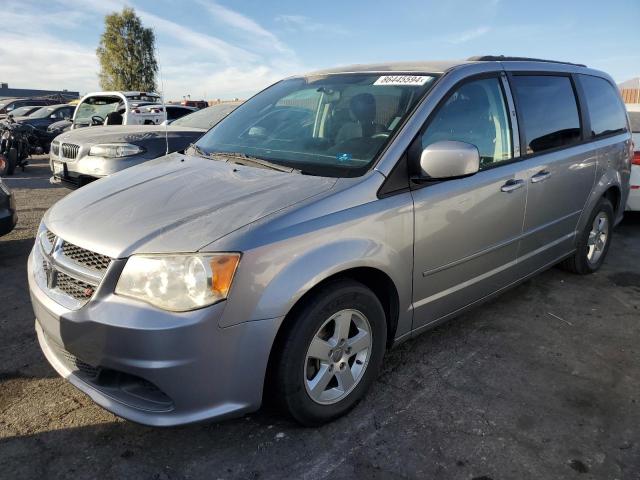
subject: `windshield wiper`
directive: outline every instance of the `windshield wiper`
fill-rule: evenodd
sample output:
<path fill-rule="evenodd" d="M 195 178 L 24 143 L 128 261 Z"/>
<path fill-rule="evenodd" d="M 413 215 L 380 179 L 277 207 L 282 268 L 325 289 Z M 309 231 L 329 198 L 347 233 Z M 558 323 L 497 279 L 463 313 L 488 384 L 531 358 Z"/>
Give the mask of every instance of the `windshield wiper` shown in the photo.
<path fill-rule="evenodd" d="M 205 154 L 210 158 L 213 157 L 221 157 L 238 164 L 245 165 L 253 165 L 278 171 L 289 173 L 300 173 L 300 170 L 275 163 L 269 161 L 261 158 L 246 155 L 246 154 L 238 152 L 221 152 L 217 151 Z"/>

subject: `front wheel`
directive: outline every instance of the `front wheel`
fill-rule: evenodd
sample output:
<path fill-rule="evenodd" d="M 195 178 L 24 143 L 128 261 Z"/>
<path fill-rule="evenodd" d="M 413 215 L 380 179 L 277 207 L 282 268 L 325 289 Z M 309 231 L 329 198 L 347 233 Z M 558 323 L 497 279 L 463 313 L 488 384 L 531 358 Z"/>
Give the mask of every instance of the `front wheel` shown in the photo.
<path fill-rule="evenodd" d="M 611 202 L 605 198 L 602 197 L 592 212 L 588 221 L 583 231 L 579 233 L 576 252 L 570 257 L 564 261 L 561 265 L 565 270 L 582 275 L 593 273 L 599 269 L 603 263 L 611 243 L 612 233 L 614 223 L 614 211 Z"/>
<path fill-rule="evenodd" d="M 340 280 L 326 285 L 313 294 L 296 311 L 282 342 L 277 363 L 275 379 L 276 394 L 283 407 L 300 423 L 307 426 L 320 425 L 347 413 L 364 395 L 378 374 L 384 353 L 387 335 L 385 313 L 377 297 L 366 286 L 351 280 Z"/>

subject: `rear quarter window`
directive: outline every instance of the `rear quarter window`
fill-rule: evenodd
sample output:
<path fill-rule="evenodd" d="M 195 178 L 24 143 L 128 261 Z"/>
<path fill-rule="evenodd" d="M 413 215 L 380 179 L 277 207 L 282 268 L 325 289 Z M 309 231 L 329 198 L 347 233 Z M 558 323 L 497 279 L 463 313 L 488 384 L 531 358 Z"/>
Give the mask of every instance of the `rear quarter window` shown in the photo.
<path fill-rule="evenodd" d="M 581 127 L 577 104 L 571 78 L 567 76 L 543 75 L 518 75 L 513 76 L 511 80 L 517 101 L 519 123 L 524 132 L 526 148 L 526 154 L 534 154 L 575 144 L 581 140 Z"/>
<path fill-rule="evenodd" d="M 621 100 L 616 90 L 613 85 L 603 78 L 580 74 L 580 80 L 586 99 L 591 127 L 591 136 L 595 137 L 627 131 L 627 126 L 625 110 Z"/>

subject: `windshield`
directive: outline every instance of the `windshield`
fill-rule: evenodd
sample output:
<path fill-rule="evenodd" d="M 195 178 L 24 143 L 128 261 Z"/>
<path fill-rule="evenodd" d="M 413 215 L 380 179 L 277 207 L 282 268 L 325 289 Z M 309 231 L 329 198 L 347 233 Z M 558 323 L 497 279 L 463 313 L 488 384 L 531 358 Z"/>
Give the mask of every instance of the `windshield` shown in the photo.
<path fill-rule="evenodd" d="M 41 107 L 33 106 L 24 106 L 26 107 L 21 107 L 14 109 L 11 113 L 14 117 L 25 116 L 27 116 L 30 112 L 34 112 L 40 108 Z"/>
<path fill-rule="evenodd" d="M 182 117 L 171 123 L 172 126 L 179 126 L 189 128 L 194 128 L 208 130 L 218 123 L 222 119 L 238 107 L 239 103 L 235 102 L 229 102 L 216 105 L 200 110 Z"/>
<path fill-rule="evenodd" d="M 77 107 L 76 111 L 76 115 L 74 119 L 74 123 L 79 124 L 90 124 L 92 117 L 97 116 L 103 121 L 109 113 L 116 111 L 122 102 L 122 98 L 115 96 L 98 96 L 88 98 Z"/>
<path fill-rule="evenodd" d="M 54 107 L 42 107 L 30 115 L 30 118 L 45 118 L 51 115 L 57 109 Z"/>
<path fill-rule="evenodd" d="M 376 160 L 379 153 L 433 83 L 434 75 L 395 74 L 391 75 L 364 73 L 321 75 L 284 80 L 265 90 L 243 104 L 201 138 L 196 144 L 204 153 L 231 152 L 265 159 L 271 162 L 298 169 L 308 174 L 339 177 L 349 177 L 363 175 Z"/>
<path fill-rule="evenodd" d="M 631 130 L 634 133 L 640 133 L 640 112 L 629 112 L 629 118 L 630 122 Z"/>

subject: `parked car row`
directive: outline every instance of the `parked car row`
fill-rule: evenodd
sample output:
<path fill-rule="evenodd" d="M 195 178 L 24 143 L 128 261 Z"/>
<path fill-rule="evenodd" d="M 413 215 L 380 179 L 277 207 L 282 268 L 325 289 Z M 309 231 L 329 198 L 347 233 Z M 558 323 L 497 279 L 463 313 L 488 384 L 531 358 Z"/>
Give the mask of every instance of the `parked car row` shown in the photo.
<path fill-rule="evenodd" d="M 190 114 L 173 121 L 168 125 L 152 127 L 144 125 L 108 126 L 98 129 L 89 128 L 72 130 L 55 138 L 51 145 L 50 160 L 52 174 L 51 183 L 63 183 L 66 187 L 77 188 L 95 180 L 173 152 L 182 151 L 238 106 L 240 102 L 228 102 L 197 111 L 190 110 Z"/>
<path fill-rule="evenodd" d="M 101 95 L 78 105 L 73 123 L 112 123 L 106 117 L 117 110 L 127 126 L 75 129 L 56 138 L 50 156 L 54 178 L 80 185 L 96 177 L 109 175 L 66 196 L 45 213 L 27 266 L 38 339 L 46 358 L 59 373 L 109 411 L 142 424 L 166 426 L 235 416 L 256 410 L 268 395 L 302 425 L 319 425 L 347 413 L 367 392 L 380 370 L 385 350 L 457 315 L 556 264 L 575 274 L 592 274 L 602 266 L 629 196 L 633 151 L 631 125 L 612 77 L 581 65 L 532 59 L 487 56 L 456 62 L 357 65 L 287 78 L 260 92 L 227 115 L 218 115 L 213 107 L 188 115 L 163 129 L 134 127 L 128 97 Z"/>

